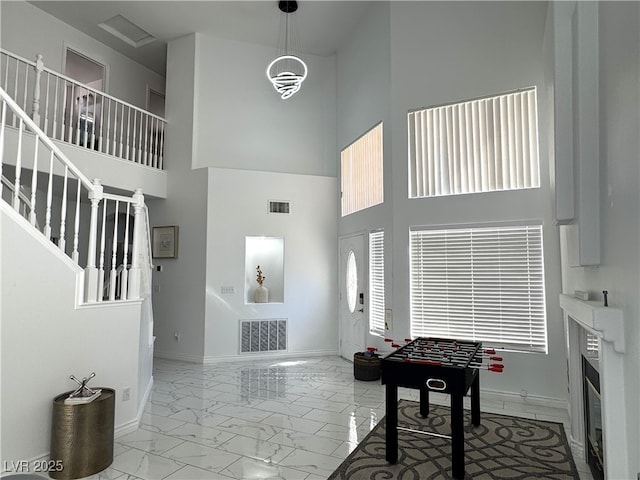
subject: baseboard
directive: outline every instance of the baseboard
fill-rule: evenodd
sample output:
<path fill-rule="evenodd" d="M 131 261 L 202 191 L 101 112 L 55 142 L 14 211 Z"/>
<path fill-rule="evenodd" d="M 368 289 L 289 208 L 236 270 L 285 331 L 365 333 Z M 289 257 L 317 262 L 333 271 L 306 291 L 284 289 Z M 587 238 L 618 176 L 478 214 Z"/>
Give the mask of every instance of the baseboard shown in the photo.
<path fill-rule="evenodd" d="M 206 356 L 202 357 L 189 355 L 178 354 L 162 352 L 155 352 L 154 357 L 163 359 L 174 360 L 207 365 L 218 363 L 233 362 L 249 360 L 266 360 L 277 359 L 334 356 L 338 355 L 337 350 L 319 350 L 315 351 L 293 352 L 263 352 L 247 353 L 240 355 L 216 356 Z"/>
<path fill-rule="evenodd" d="M 481 388 L 481 397 L 483 398 L 500 401 L 501 400 L 508 401 L 512 403 L 527 405 L 533 405 L 546 406 L 563 410 L 568 412 L 568 400 L 558 398 L 533 395 L 529 394 L 525 397 L 517 393 L 504 391 L 492 390 L 486 390 Z"/>
<path fill-rule="evenodd" d="M 207 356 L 202 359 L 202 363 L 206 365 L 209 364 L 250 360 L 276 360 L 294 358 L 298 359 L 303 358 L 315 357 L 334 356 L 338 355 L 338 352 L 334 350 L 320 350 L 316 351 L 292 352 L 264 352 L 246 353 L 239 355 L 234 355 L 221 357 Z"/>
<path fill-rule="evenodd" d="M 138 405 L 138 410 L 135 418 L 129 422 L 116 426 L 114 430 L 114 437 L 117 438 L 132 432 L 136 431 L 139 427 L 142 416 L 144 413 L 144 408 L 148 401 L 151 394 L 154 380 L 152 375 L 149 381 L 142 398 L 142 400 Z"/>
<path fill-rule="evenodd" d="M 154 358 L 158 358 L 172 360 L 181 361 L 191 363 L 199 363 L 199 364 L 203 363 L 203 357 L 199 356 L 179 354 L 163 352 L 154 351 Z"/>

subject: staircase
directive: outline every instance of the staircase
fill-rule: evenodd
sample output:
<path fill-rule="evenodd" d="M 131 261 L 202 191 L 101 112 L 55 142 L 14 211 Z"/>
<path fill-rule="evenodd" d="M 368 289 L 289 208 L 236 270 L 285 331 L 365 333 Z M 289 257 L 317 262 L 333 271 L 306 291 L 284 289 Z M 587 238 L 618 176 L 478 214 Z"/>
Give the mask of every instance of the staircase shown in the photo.
<path fill-rule="evenodd" d="M 114 387 L 117 393 L 115 426 L 117 435 L 136 429 L 152 384 L 153 318 L 151 303 L 151 252 L 148 213 L 141 188 L 129 195 L 107 190 L 100 180 L 88 178 L 49 135 L 57 129 L 33 111 L 31 116 L 26 113 L 27 94 L 15 91 L 23 106 L 16 102 L 16 97 L 0 87 L 0 193 L 1 335 L 1 408 L 2 428 L 0 442 L 3 462 L 16 458 L 32 460 L 46 458 L 49 450 L 51 402 L 54 396 L 74 388 L 69 375 L 86 376 L 93 371 L 96 375 L 95 386 Z M 62 113 L 59 118 L 63 125 L 75 126 L 75 134 L 69 137 L 73 143 L 116 153 L 127 152 L 126 148 L 113 148 L 113 138 L 126 139 L 124 126 L 114 138 L 112 130 L 103 134 L 79 130 L 80 121 Z M 162 170 L 160 143 L 143 153 L 144 131 L 136 122 L 137 139 L 129 150 L 132 162 L 147 162 L 146 167 Z M 3 51 L 4 87 L 12 70 Z M 16 67 L 15 84 L 19 84 L 20 70 Z M 25 73 L 24 92 L 31 85 Z M 34 88 L 33 98 L 38 99 L 38 89 Z M 128 400 L 121 394 L 128 389 Z M 50 111 L 43 117 L 54 118 Z"/>

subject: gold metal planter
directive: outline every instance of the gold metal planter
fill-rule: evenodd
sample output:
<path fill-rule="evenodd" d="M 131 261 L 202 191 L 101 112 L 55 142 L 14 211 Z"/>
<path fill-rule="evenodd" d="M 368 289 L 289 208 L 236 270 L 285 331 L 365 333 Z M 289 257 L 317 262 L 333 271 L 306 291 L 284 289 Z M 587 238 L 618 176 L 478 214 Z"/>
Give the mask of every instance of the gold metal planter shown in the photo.
<path fill-rule="evenodd" d="M 65 400 L 71 392 L 67 392 L 54 398 L 53 403 L 50 461 L 61 461 L 62 465 L 60 471 L 50 472 L 50 476 L 55 479 L 74 479 L 90 476 L 107 468 L 113 462 L 115 395 L 115 390 L 107 388 L 99 387 L 102 391 L 101 395 L 90 403 L 82 404 L 64 404 Z"/>

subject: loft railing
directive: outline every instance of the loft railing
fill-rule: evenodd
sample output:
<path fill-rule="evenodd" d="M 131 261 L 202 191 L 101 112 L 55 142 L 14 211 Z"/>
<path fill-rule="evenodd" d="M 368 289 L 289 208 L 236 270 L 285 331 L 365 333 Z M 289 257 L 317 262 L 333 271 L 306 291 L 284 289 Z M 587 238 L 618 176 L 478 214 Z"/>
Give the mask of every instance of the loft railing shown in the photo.
<path fill-rule="evenodd" d="M 142 192 L 138 190 L 130 197 L 105 193 L 98 179 L 91 181 L 69 160 L 4 89 L 0 88 L 0 177 L 6 177 L 13 187 L 8 190 L 8 203 L 35 227 L 42 225 L 41 233 L 77 264 L 84 267 L 85 275 L 84 301 L 89 303 L 113 300 L 139 299 L 149 289 L 150 259 L 148 218 Z M 2 183 L 0 183 L 0 197 L 6 198 Z M 118 280 L 117 272 L 120 265 L 124 266 Z M 86 263 L 81 264 L 80 258 L 85 255 Z M 108 284 L 105 298 L 105 280 Z"/>
<path fill-rule="evenodd" d="M 0 48 L 0 85 L 24 111 L 31 112 L 32 119 L 48 137 L 90 149 L 160 170 L 164 170 L 164 140 L 166 120 L 153 114 L 45 67 L 42 57 L 39 53 L 35 61 L 28 60 Z M 9 114 L 7 121 L 15 127 L 18 121 L 15 115 Z"/>

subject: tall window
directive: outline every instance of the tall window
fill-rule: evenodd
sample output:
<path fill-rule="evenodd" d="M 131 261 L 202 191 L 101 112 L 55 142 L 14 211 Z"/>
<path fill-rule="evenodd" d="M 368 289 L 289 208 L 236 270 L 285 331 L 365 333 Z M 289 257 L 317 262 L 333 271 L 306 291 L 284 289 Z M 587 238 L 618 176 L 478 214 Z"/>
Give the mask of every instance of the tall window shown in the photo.
<path fill-rule="evenodd" d="M 408 114 L 409 188 L 409 197 L 414 198 L 540 187 L 537 122 L 537 108 L 536 91 L 534 87 L 526 90 L 452 104 L 416 110 Z"/>
<path fill-rule="evenodd" d="M 369 294 L 370 298 L 369 319 L 369 329 L 371 334 L 385 335 L 385 308 L 384 273 L 384 231 L 374 231 L 369 234 Z"/>
<path fill-rule="evenodd" d="M 414 229 L 410 232 L 411 320 L 411 336 L 439 336 L 473 340 L 514 350 L 547 352 L 542 236 L 542 225 L 513 225 L 508 226 L 438 230 Z"/>
<path fill-rule="evenodd" d="M 383 202 L 383 127 L 381 122 L 359 138 L 341 152 L 341 195 L 342 217 Z"/>

